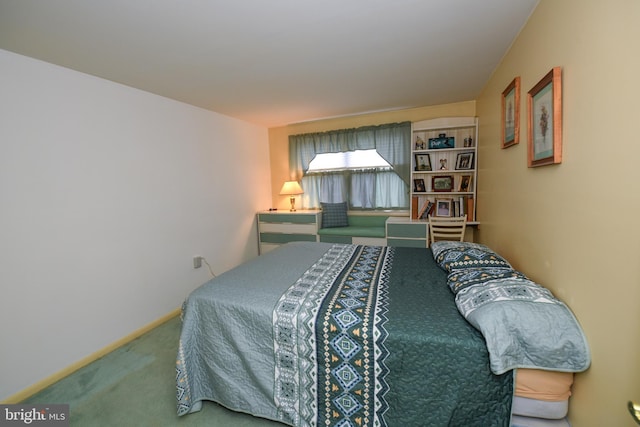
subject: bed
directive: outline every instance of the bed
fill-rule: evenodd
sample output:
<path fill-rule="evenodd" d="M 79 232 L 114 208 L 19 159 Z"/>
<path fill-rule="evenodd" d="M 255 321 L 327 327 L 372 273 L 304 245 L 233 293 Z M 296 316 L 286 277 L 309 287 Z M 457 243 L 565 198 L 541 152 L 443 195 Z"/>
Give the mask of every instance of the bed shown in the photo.
<path fill-rule="evenodd" d="M 373 426 L 426 425 L 509 426 L 512 420 L 517 369 L 537 369 L 558 372 L 580 372 L 589 366 L 588 346 L 576 320 L 563 303 L 542 303 L 562 309 L 571 327 L 562 326 L 552 339 L 562 347 L 531 352 L 507 348 L 493 341 L 488 330 L 503 321 L 494 306 L 523 302 L 499 294 L 497 301 L 470 292 L 478 289 L 478 283 L 501 283 L 505 289 L 524 277 L 508 277 L 509 264 L 494 252 L 486 259 L 462 267 L 449 259 L 455 251 L 445 244 L 439 251 L 428 249 L 321 243 L 292 242 L 227 272 L 193 291 L 183 305 L 183 323 L 176 365 L 177 409 L 179 416 L 200 410 L 203 401 L 212 400 L 230 409 L 296 426 Z M 493 269 L 491 280 L 462 278 L 460 272 L 470 273 L 479 267 Z M 482 245 L 469 244 L 461 252 L 477 251 Z M 494 277 L 501 272 L 506 277 Z"/>

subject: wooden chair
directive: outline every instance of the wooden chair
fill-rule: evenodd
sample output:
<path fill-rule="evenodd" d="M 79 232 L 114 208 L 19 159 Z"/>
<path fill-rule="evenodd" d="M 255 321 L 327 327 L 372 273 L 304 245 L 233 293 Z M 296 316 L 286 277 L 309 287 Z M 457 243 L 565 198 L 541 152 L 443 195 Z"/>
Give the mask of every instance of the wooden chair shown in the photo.
<path fill-rule="evenodd" d="M 462 217 L 432 217 L 430 214 L 428 218 L 429 224 L 430 243 L 432 243 L 440 240 L 455 241 L 464 241 L 466 225 L 466 216 Z"/>

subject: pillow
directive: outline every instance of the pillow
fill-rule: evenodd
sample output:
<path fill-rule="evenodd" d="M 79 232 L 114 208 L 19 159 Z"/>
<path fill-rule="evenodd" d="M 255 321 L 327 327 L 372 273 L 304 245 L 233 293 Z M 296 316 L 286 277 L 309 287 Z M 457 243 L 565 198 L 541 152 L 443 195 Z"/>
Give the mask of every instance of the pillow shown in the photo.
<path fill-rule="evenodd" d="M 516 279 L 527 279 L 525 275 L 517 271 L 510 268 L 498 267 L 485 267 L 481 268 L 472 268 L 455 270 L 448 274 L 447 282 L 452 292 L 455 294 L 468 287 L 493 281 L 501 281 L 507 279 L 511 280 Z"/>
<path fill-rule="evenodd" d="M 574 373 L 521 368 L 517 370 L 515 384 L 516 388 L 515 395 L 521 397 L 533 399 L 542 400 L 549 402 L 558 402 L 567 401 L 571 395 L 571 389 L 574 379 Z"/>
<path fill-rule="evenodd" d="M 576 318 L 567 306 L 555 298 L 549 290 L 529 280 L 516 279 L 500 282 L 496 281 L 469 287 L 456 294 L 456 304 L 461 314 L 477 329 L 483 334 L 489 351 L 490 367 L 493 373 L 498 375 L 516 368 L 528 368 L 568 372 L 582 372 L 590 366 L 590 353 L 586 338 Z"/>
<path fill-rule="evenodd" d="M 348 226 L 347 207 L 347 202 L 342 202 L 340 203 L 321 203 L 322 211 L 322 228 L 329 228 L 344 227 Z"/>
<path fill-rule="evenodd" d="M 444 270 L 450 272 L 461 269 L 488 267 L 500 267 L 512 269 L 511 265 L 507 261 L 485 245 L 469 242 L 439 241 L 432 243 L 431 247 L 436 263 Z"/>

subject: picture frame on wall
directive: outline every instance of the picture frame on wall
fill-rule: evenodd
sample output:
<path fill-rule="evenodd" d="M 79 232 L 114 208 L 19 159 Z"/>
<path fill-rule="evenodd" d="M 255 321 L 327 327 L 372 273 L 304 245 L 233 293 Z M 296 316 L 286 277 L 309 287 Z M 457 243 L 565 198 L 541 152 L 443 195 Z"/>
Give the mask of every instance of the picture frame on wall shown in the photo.
<path fill-rule="evenodd" d="M 435 199 L 435 216 L 442 217 L 451 217 L 452 213 L 452 199 Z"/>
<path fill-rule="evenodd" d="M 415 161 L 415 171 L 432 171 L 432 168 L 430 159 L 430 155 L 428 153 L 425 153 L 421 154 L 416 154 L 414 155 Z"/>
<path fill-rule="evenodd" d="M 514 78 L 502 93 L 502 140 L 502 149 L 507 148 L 519 143 L 520 125 L 520 76 Z"/>
<path fill-rule="evenodd" d="M 474 157 L 474 152 L 466 152 L 464 153 L 458 153 L 455 168 L 457 170 L 469 170 L 473 169 Z"/>
<path fill-rule="evenodd" d="M 561 67 L 555 67 L 544 76 L 528 93 L 528 167 L 535 167 L 562 163 L 562 74 Z"/>
<path fill-rule="evenodd" d="M 441 175 L 432 177 L 432 191 L 439 192 L 451 192 L 453 189 L 453 180 L 454 180 L 452 175 Z"/>

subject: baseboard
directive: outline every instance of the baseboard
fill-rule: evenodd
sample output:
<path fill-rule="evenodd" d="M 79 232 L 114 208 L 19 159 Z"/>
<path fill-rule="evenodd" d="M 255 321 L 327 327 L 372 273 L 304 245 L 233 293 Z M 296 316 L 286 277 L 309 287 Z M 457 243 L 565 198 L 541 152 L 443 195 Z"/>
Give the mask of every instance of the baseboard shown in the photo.
<path fill-rule="evenodd" d="M 148 324 L 100 350 L 88 356 L 36 383 L 2 401 L 2 404 L 14 404 L 19 403 L 66 377 L 76 371 L 137 338 L 155 328 L 181 314 L 179 308 Z"/>

